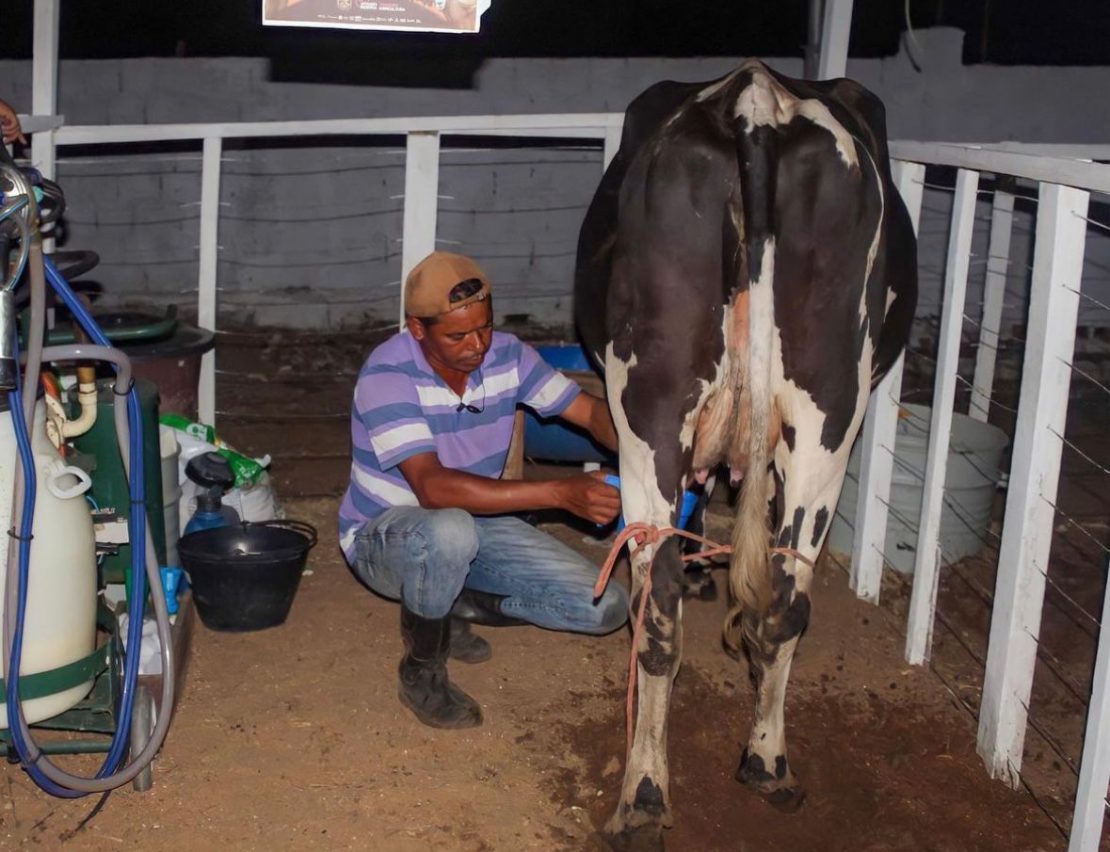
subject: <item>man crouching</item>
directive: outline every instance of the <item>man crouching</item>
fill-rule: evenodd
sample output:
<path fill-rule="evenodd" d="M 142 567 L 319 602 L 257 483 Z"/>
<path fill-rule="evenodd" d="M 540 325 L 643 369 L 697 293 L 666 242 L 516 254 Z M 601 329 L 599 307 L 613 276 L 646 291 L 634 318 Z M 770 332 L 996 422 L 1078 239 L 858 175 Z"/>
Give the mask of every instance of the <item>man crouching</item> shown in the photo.
<path fill-rule="evenodd" d="M 472 663 L 490 658 L 489 643 L 469 631 L 467 621 L 491 626 L 528 623 L 549 629 L 601 634 L 616 630 L 627 620 L 628 592 L 614 583 L 595 601 L 592 592 L 598 568 L 559 541 L 507 513 L 560 508 L 594 523 L 610 523 L 620 511 L 619 492 L 593 473 L 546 481 L 514 481 L 499 479 L 506 462 L 516 407 L 521 403 L 544 417 L 558 416 L 588 431 L 599 443 L 616 450 L 617 440 L 606 402 L 588 394 L 545 363 L 535 350 L 509 333 L 494 332 L 489 279 L 474 261 L 456 253 L 433 252 L 407 276 L 404 291 L 406 328 L 372 350 L 360 372 L 353 399 L 351 480 L 339 511 L 340 544 L 353 571 L 372 590 L 401 603 L 401 633 L 406 651 L 400 665 L 399 699 L 425 724 L 441 728 L 474 727 L 483 721 L 479 703 L 448 680 L 447 656 Z"/>

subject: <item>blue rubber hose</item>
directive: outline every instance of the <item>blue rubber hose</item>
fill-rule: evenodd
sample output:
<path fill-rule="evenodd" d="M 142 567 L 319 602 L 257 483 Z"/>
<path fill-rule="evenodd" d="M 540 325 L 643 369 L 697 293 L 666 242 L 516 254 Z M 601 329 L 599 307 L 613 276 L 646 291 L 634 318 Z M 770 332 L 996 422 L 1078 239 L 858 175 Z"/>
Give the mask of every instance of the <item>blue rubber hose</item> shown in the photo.
<path fill-rule="evenodd" d="M 11 656 L 7 671 L 6 698 L 12 742 L 24 763 L 24 767 L 34 782 L 49 794 L 65 798 L 77 798 L 84 795 L 56 785 L 42 774 L 40 770 L 26 762 L 28 750 L 19 725 L 11 724 L 11 714 L 18 711 L 19 704 L 18 687 L 24 622 L 29 573 L 30 544 L 35 496 L 37 487 L 32 449 L 24 420 L 21 393 L 17 377 L 17 386 L 8 395 L 14 430 L 24 476 L 25 497 L 18 535 L 19 539 L 19 591 L 16 612 L 16 627 L 11 649 Z"/>
<path fill-rule="evenodd" d="M 25 499 L 19 535 L 19 593 L 16 611 L 16 628 L 8 671 L 7 698 L 9 711 L 18 707 L 18 681 L 26 607 L 26 597 L 29 580 L 29 565 L 34 505 L 37 485 L 35 479 L 33 453 L 23 414 L 22 397 L 11 402 L 14 427 L 24 474 Z M 130 713 L 133 697 L 129 698 L 127 687 L 128 675 L 133 668 L 131 697 L 134 693 L 134 679 L 137 675 L 138 655 L 137 651 L 126 658 L 124 692 L 121 702 L 117 729 L 108 753 L 96 777 L 101 778 L 113 773 L 122 759 L 129 740 Z M 29 759 L 31 750 L 20 725 L 10 725 L 13 743 L 30 776 L 41 788 L 55 796 L 74 798 L 88 794 L 62 787 L 47 778 Z M 135 603 L 133 599 L 131 609 L 134 614 Z M 129 642 L 133 640 L 129 629 Z M 141 607 L 138 617 L 141 623 Z M 138 646 L 128 645 L 134 649 Z"/>
<path fill-rule="evenodd" d="M 134 543 L 145 540 L 145 516 L 141 416 L 137 393 L 131 388 L 128 393 L 129 448 L 131 461 L 130 481 L 132 501 L 129 523 L 129 535 L 132 542 L 132 596 L 129 603 L 128 648 L 130 652 L 125 655 L 124 679 L 116 729 L 109 752 L 96 777 L 103 778 L 115 772 L 123 757 L 128 744 L 138 667 L 146 589 L 144 550 Z M 26 602 L 35 493 L 34 460 L 20 396 L 11 406 L 17 442 L 23 467 L 26 498 L 21 519 L 19 550 L 19 591 L 16 618 L 16 628 L 8 674 L 7 693 L 8 709 L 18 711 L 18 680 Z M 111 344 L 48 258 L 44 263 L 47 279 L 92 339 L 101 346 Z M 53 795 L 70 798 L 88 794 L 62 787 L 47 778 L 30 760 L 30 750 L 20 725 L 10 725 L 12 740 L 30 776 L 42 788 Z"/>
<path fill-rule="evenodd" d="M 120 736 L 129 733 L 138 667 L 138 646 L 141 641 L 146 576 L 144 559 L 153 559 L 153 544 L 146 529 L 143 489 L 141 428 L 129 429 L 129 424 L 140 426 L 141 414 L 136 393 L 129 387 L 124 410 L 115 405 L 116 432 L 128 431 L 128 464 L 134 496 L 139 500 L 132 513 L 131 533 L 137 525 L 146 553 L 133 553 L 132 561 L 136 576 L 131 603 L 132 621 L 127 635 L 132 652 L 125 660 L 124 684 L 117 729 L 108 758 L 96 778 L 85 778 L 60 771 L 38 748 L 22 715 L 22 706 L 18 698 L 18 673 L 26 615 L 26 596 L 35 495 L 34 458 L 29 435 L 32 424 L 27 424 L 27 407 L 34 411 L 39 359 L 42 353 L 41 326 L 32 324 L 27 378 L 14 374 L 11 383 L 17 387 L 23 378 L 19 404 L 11 406 L 20 421 L 13 429 L 21 446 L 20 463 L 28 462 L 18 483 L 16 500 L 21 504 L 22 534 L 9 547 L 16 570 L 10 577 L 4 640 L 12 650 L 18 635 L 19 651 L 8 674 L 14 700 L 8 708 L 13 737 L 29 774 L 47 791 L 67 797 L 105 791 L 134 778 L 156 753 L 167 732 L 169 715 L 163 716 L 136 761 L 115 772 L 126 745 Z M 47 277 L 99 345 L 87 347 L 89 356 L 107 361 L 116 366 L 117 376 L 130 377 L 130 365 L 125 356 L 110 347 L 102 333 L 54 266 L 43 257 L 37 233 L 21 226 L 24 247 L 36 258 L 31 269 L 31 304 L 34 315 L 40 318 Z M 172 705 L 173 665 L 168 643 L 170 628 L 161 596 L 155 596 L 154 607 L 163 641 L 162 660 L 167 674 L 163 686 L 163 702 Z M 22 187 L 29 208 L 28 221 L 38 216 L 37 205 L 31 204 L 32 192 L 20 172 L 9 161 L 3 171 L 17 188 Z M 84 354 L 81 346 L 56 352 L 54 357 Z M 14 287 L 19 276 L 4 280 L 4 288 Z M 26 502 L 28 476 L 31 480 L 30 501 Z M 13 210 L 6 206 L 1 213 L 6 218 Z M 137 459 L 135 467 L 130 464 L 132 455 Z M 121 413 L 127 422 L 118 423 Z"/>
<path fill-rule="evenodd" d="M 106 762 L 96 777 L 102 777 L 114 771 L 127 747 L 138 668 L 146 590 L 145 553 L 141 543 L 145 541 L 146 529 L 145 488 L 141 410 L 137 392 L 132 387 L 128 392 L 128 414 L 130 445 L 130 485 L 131 503 L 129 514 L 129 539 L 132 543 L 131 552 L 132 576 L 125 672 L 118 723 L 110 756 L 115 755 L 114 763 Z M 95 344 L 111 347 L 111 343 L 49 258 L 43 260 L 47 280 Z"/>

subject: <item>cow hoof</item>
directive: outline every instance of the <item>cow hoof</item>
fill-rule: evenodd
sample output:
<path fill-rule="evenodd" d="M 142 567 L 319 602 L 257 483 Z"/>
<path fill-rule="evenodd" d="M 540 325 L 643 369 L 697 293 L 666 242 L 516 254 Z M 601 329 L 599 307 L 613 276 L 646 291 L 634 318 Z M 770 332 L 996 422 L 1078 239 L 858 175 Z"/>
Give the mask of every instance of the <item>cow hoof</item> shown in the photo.
<path fill-rule="evenodd" d="M 783 788 L 762 794 L 770 805 L 782 813 L 791 814 L 796 813 L 802 806 L 806 797 L 806 791 L 799 786 Z"/>
<path fill-rule="evenodd" d="M 780 777 L 767 771 L 761 757 L 750 753 L 746 748 L 735 776 L 736 780 L 751 788 L 765 798 L 771 806 L 784 813 L 794 813 L 800 809 L 806 796 L 804 789 L 797 784 L 792 773 L 782 763 L 783 771 Z"/>
<path fill-rule="evenodd" d="M 662 832 L 662 827 L 657 824 L 646 824 L 634 827 L 626 827 L 618 831 L 613 831 L 607 828 L 603 835 L 610 848 L 616 852 L 664 852 L 665 848 Z"/>

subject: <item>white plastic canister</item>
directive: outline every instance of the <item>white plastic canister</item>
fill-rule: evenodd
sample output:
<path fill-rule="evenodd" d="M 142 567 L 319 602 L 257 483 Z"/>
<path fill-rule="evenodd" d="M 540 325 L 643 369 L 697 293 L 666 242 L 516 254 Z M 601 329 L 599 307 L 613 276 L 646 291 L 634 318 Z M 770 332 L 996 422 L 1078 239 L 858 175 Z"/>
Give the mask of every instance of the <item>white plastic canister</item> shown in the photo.
<path fill-rule="evenodd" d="M 77 476 L 58 472 L 57 463 L 61 456 L 46 438 L 44 405 L 41 401 L 36 405 L 32 442 L 37 481 L 21 668 L 22 676 L 55 669 L 91 655 L 95 641 L 96 581 L 95 543 L 91 513 Z M 17 448 L 10 410 L 0 411 L 0 530 L 10 530 Z M 30 723 L 50 718 L 74 706 L 88 694 L 94 681 L 90 680 L 63 691 L 23 702 L 24 713 Z M 7 535 L 0 547 L 0 583 L 7 581 Z M 0 729 L 8 726 L 6 703 L 0 702 Z M 0 614 L 2 618 L 4 601 L 0 594 Z M 51 479 L 55 488 L 47 487 Z"/>

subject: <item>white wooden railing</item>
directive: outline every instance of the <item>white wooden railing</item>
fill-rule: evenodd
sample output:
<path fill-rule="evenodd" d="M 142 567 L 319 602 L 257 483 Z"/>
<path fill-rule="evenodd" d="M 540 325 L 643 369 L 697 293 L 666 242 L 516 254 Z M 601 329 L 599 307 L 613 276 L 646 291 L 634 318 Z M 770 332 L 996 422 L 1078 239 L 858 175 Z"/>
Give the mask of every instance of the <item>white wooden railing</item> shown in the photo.
<path fill-rule="evenodd" d="M 928 453 L 905 653 L 910 663 L 923 664 L 930 655 L 940 565 L 938 540 L 976 193 L 980 172 L 1009 175 L 1040 183 L 1032 291 L 1018 419 L 1001 542 L 996 593 L 980 714 L 979 749 L 992 776 L 1017 784 L 1033 677 L 1060 464 L 1085 241 L 1090 192 L 1110 192 L 1110 167 L 1081 159 L 1110 159 L 1110 146 L 970 145 L 894 141 L 891 147 L 896 182 L 917 227 L 920 215 L 926 163 L 958 168 L 948 251 Z M 479 116 L 123 126 L 45 126 L 35 144 L 35 158 L 52 174 L 56 146 L 199 140 L 203 142 L 197 315 L 202 326 L 215 329 L 217 321 L 216 287 L 221 155 L 225 138 L 404 134 L 407 138 L 401 279 L 435 245 L 440 142 L 443 135 L 497 135 L 601 140 L 607 165 L 618 147 L 623 117 L 619 114 Z M 883 569 L 886 524 L 902 368 L 901 359 L 872 397 L 865 429 L 850 580 L 860 597 L 877 603 Z M 1093 850 L 1098 846 L 1110 769 L 1110 639 L 1100 638 L 1070 849 Z M 998 264 L 988 267 L 980 346 L 974 382 L 973 416 L 984 418 L 992 384 L 1005 272 Z M 989 255 L 1007 257 L 1014 196 L 995 191 Z M 198 411 L 207 423 L 215 420 L 215 355 L 209 353 L 203 362 Z"/>
<path fill-rule="evenodd" d="M 921 209 L 924 163 L 958 168 L 949 236 L 927 460 L 907 630 L 906 660 L 924 664 L 930 654 L 940 568 L 939 534 L 979 172 L 1008 175 L 1039 182 L 1034 254 L 1023 367 L 979 720 L 978 749 L 992 776 L 1018 785 L 1036 661 L 1071 379 L 1091 191 L 1110 192 L 1110 166 L 1052 156 L 1014 144 L 995 150 L 988 147 L 895 141 L 891 147 L 896 179 L 916 225 Z M 901 362 L 873 394 L 865 430 L 851 574 L 853 587 L 866 599 L 877 600 L 882 569 L 892 459 L 901 375 Z M 1110 639 L 1101 631 L 1069 849 L 1098 849 L 1110 772 L 1110 685 L 1107 675 Z M 1014 198 L 995 188 L 988 256 L 983 313 L 972 394 L 972 416 L 986 418 L 1001 316 Z M 1055 152 L 1110 159 L 1110 146 L 1084 146 L 1079 153 L 1060 146 Z M 1110 600 L 1104 603 L 1103 626 Z"/>
<path fill-rule="evenodd" d="M 33 159 L 49 178 L 54 176 L 55 148 L 67 145 L 106 145 L 151 142 L 201 141 L 203 145 L 200 209 L 200 232 L 198 262 L 198 322 L 203 328 L 217 329 L 217 271 L 221 158 L 225 139 L 297 137 L 304 136 L 403 136 L 407 137 L 402 246 L 402 280 L 416 263 L 435 248 L 440 144 L 441 136 L 508 136 L 528 138 L 600 139 L 604 147 L 604 161 L 607 165 L 619 146 L 623 114 L 585 114 L 427 117 L 411 118 L 345 119 L 235 123 L 91 126 L 65 126 L 44 130 L 34 142 Z M 215 424 L 215 352 L 203 355 L 198 393 L 198 413 L 202 421 Z"/>

